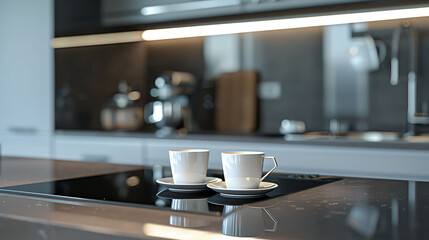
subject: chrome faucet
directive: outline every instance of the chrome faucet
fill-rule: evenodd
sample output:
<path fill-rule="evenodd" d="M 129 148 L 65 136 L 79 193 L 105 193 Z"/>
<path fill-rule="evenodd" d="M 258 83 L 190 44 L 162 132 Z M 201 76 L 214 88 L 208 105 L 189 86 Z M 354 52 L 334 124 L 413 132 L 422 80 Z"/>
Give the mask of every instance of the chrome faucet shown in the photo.
<path fill-rule="evenodd" d="M 407 123 L 409 127 L 418 124 L 425 125 L 429 124 L 429 117 L 425 114 L 421 113 L 417 113 L 417 38 L 415 30 L 411 26 L 409 22 L 404 22 L 401 26 L 394 31 L 392 41 L 391 71 L 391 75 L 390 80 L 391 85 L 397 85 L 399 81 L 399 60 L 398 56 L 400 47 L 400 39 L 403 31 L 405 30 L 410 37 L 410 40 L 408 41 L 409 61 L 409 65 L 407 77 L 408 83 L 408 94 L 407 117 Z M 414 135 L 413 129 L 408 129 L 407 135 Z"/>

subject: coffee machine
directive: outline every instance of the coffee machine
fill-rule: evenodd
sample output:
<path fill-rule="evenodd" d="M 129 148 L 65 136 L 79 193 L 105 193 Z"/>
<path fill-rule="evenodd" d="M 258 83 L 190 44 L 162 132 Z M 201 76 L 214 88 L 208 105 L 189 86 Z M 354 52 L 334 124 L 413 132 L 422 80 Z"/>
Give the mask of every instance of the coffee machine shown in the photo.
<path fill-rule="evenodd" d="M 155 87 L 150 90 L 150 95 L 157 99 L 145 105 L 144 114 L 146 123 L 155 124 L 158 128 L 155 135 L 162 136 L 172 134 L 173 132 L 186 133 L 192 130 L 193 126 L 193 117 L 190 99 L 195 91 L 196 84 L 196 80 L 193 74 L 185 72 L 167 71 L 156 78 L 154 83 Z"/>

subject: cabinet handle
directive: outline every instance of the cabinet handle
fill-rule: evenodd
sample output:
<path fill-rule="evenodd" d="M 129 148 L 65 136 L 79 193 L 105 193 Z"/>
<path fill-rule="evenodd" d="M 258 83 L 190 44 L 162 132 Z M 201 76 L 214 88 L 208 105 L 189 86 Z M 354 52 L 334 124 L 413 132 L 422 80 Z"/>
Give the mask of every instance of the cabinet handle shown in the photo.
<path fill-rule="evenodd" d="M 37 133 L 37 129 L 32 127 L 9 127 L 9 129 L 8 129 L 10 132 L 24 134 L 35 134 Z"/>
<path fill-rule="evenodd" d="M 108 161 L 108 156 L 104 155 L 88 154 L 83 154 L 81 155 L 83 160 L 86 161 L 94 162 L 107 163 Z"/>

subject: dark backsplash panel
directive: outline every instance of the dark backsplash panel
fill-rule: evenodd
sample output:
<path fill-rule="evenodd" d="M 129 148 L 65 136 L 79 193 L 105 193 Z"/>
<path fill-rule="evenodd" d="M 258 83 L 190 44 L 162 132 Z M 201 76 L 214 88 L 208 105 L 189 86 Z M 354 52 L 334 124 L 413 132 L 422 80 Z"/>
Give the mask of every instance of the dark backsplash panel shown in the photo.
<path fill-rule="evenodd" d="M 192 103 L 200 125 L 213 121 L 213 114 L 201 111 L 201 92 L 208 91 L 202 87 L 207 82 L 205 78 L 204 49 L 204 38 L 185 39 L 121 44 L 114 45 L 60 49 L 55 50 L 56 88 L 56 129 L 100 130 L 100 111 L 117 88 L 118 81 L 122 79 L 127 81 L 136 89 L 143 93 L 143 98 L 138 104 L 143 108 L 144 104 L 154 99 L 149 94 L 155 78 L 164 71 L 183 71 L 193 73 L 198 81 L 198 89 Z M 258 132 L 262 134 L 277 134 L 282 119 L 304 120 L 308 131 L 323 131 L 328 129 L 328 120 L 324 118 L 323 73 L 323 28 L 318 28 L 301 29 L 254 33 L 250 34 L 253 44 L 250 54 L 245 54 L 253 59 L 245 59 L 247 64 L 242 66 L 256 70 L 260 74 L 259 82 L 276 81 L 281 82 L 282 92 L 280 98 L 272 100 L 260 100 L 259 128 Z M 379 70 L 370 73 L 369 86 L 369 105 L 368 130 L 404 131 L 406 123 L 407 93 L 407 83 L 403 76 L 399 86 L 391 86 L 389 82 L 390 76 L 390 51 L 391 33 L 374 36 L 387 44 L 387 55 Z M 419 60 L 419 102 L 429 99 L 429 68 L 425 67 L 429 64 L 429 55 L 425 55 L 429 50 L 429 35 L 423 30 L 419 30 L 420 41 Z M 401 69 L 401 75 L 406 76 L 406 47 L 401 47 L 400 60 L 404 65 Z M 70 96 L 66 97 L 66 107 L 58 105 L 58 99 L 63 96 L 67 85 L 71 88 Z M 152 131 L 155 127 L 145 125 L 141 131 Z M 206 127 L 214 124 L 205 124 Z"/>
<path fill-rule="evenodd" d="M 56 49 L 55 56 L 56 82 L 55 86 L 56 106 L 56 129 L 93 130 L 103 130 L 100 121 L 100 114 L 103 108 L 107 106 L 110 99 L 118 90 L 118 84 L 120 80 L 125 80 L 133 89 L 142 92 L 142 97 L 136 104 L 143 109 L 145 103 L 154 100 L 149 93 L 150 89 L 154 86 L 154 79 L 165 71 L 179 71 L 190 72 L 201 82 L 204 71 L 203 48 L 203 38 L 196 38 L 188 40 L 163 41 L 144 43 L 130 43 L 113 45 Z M 154 126 L 144 125 L 139 131 L 154 131 Z"/>
<path fill-rule="evenodd" d="M 323 127 L 323 95 L 322 28 L 315 28 L 313 29 L 305 29 L 285 31 L 278 31 L 259 33 L 253 34 L 254 47 L 253 66 L 260 74 L 260 81 L 277 81 L 281 83 L 282 89 L 282 94 L 279 99 L 269 100 L 261 100 L 260 107 L 260 127 L 259 132 L 263 134 L 278 134 L 281 119 L 304 120 L 308 131 L 320 131 Z"/>
<path fill-rule="evenodd" d="M 404 131 L 406 126 L 407 98 L 407 82 L 404 78 L 406 70 L 404 67 L 405 56 L 402 56 L 401 61 L 401 78 L 399 84 L 395 86 L 390 85 L 390 66 L 391 52 L 388 51 L 385 59 L 378 70 L 370 73 L 369 86 L 369 117 L 368 121 L 369 129 L 373 130 L 392 131 Z M 387 49 L 391 49 L 391 38 L 381 38 L 386 45 Z M 407 47 L 402 44 L 400 49 L 404 49 Z"/>
<path fill-rule="evenodd" d="M 385 43 L 387 47 L 387 55 L 385 61 L 381 64 L 380 69 L 370 74 L 369 91 L 370 116 L 368 120 L 369 130 L 394 131 L 404 132 L 407 124 L 407 107 L 408 89 L 407 74 L 409 70 L 408 49 L 408 43 L 409 39 L 404 35 L 401 40 L 399 56 L 400 66 L 400 73 L 399 84 L 395 86 L 390 85 L 390 80 L 391 40 L 391 34 L 378 34 L 376 29 L 373 34 Z M 429 63 L 429 55 L 425 54 L 429 52 L 429 28 L 427 28 L 427 20 L 415 21 L 415 26 L 418 38 L 417 73 L 417 103 L 418 101 L 417 112 L 423 112 L 426 110 L 422 108 L 423 103 L 429 101 L 429 70 L 427 67 Z M 399 26 L 400 22 L 398 22 L 393 26 Z"/>
<path fill-rule="evenodd" d="M 101 130 L 100 114 L 102 109 L 107 105 L 112 95 L 118 91 L 118 84 L 120 80 L 125 80 L 134 89 L 144 92 L 147 90 L 146 71 L 145 47 L 143 43 L 128 43 L 126 44 L 58 49 L 55 50 L 55 77 L 56 81 L 55 88 L 55 105 L 56 129 Z M 143 108 L 144 94 L 143 99 L 137 103 Z"/>

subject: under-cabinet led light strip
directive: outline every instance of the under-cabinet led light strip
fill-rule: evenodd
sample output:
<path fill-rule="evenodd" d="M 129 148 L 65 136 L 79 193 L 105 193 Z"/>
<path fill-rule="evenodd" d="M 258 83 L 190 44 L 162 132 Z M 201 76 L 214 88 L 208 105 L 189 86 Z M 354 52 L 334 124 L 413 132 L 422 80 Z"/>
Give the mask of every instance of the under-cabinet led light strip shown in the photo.
<path fill-rule="evenodd" d="M 133 42 L 137 42 L 142 41 L 142 31 L 133 31 L 131 32 L 121 32 L 115 33 L 97 34 L 76 36 L 64 37 L 57 37 L 52 40 L 52 44 L 53 48 L 62 48 L 79 47 L 88 46 L 103 45 L 112 44 Z"/>
<path fill-rule="evenodd" d="M 53 48 L 59 48 L 109 44 L 130 42 L 159 40 L 183 38 L 208 36 L 239 33 L 244 33 L 277 30 L 292 29 L 310 27 L 314 27 L 362 22 L 369 22 L 410 18 L 429 17 L 429 7 L 414 8 L 376 11 L 327 15 L 318 16 L 256 21 L 192 26 L 149 30 L 143 31 L 103 34 L 57 38 L 53 39 Z"/>
<path fill-rule="evenodd" d="M 339 24 L 344 24 L 362 22 L 368 22 L 419 17 L 425 17 L 429 16 L 429 7 L 424 7 L 422 8 L 404 9 L 375 11 L 369 12 L 351 13 L 319 16 L 294 18 L 274 20 L 268 20 L 245 22 L 208 25 L 183 27 L 149 30 L 143 32 L 142 37 L 145 40 L 157 40 L 207 36 L 227 34 L 277 30 L 324 26 Z"/>

